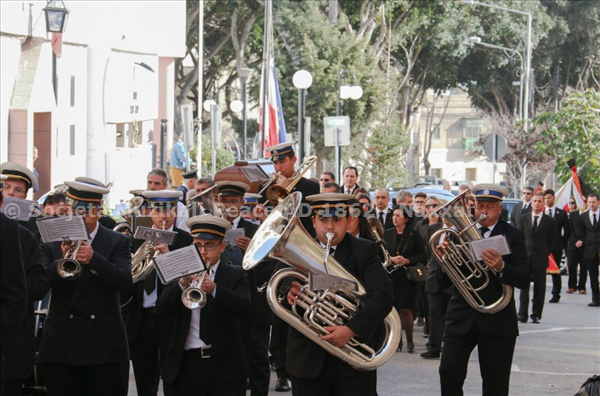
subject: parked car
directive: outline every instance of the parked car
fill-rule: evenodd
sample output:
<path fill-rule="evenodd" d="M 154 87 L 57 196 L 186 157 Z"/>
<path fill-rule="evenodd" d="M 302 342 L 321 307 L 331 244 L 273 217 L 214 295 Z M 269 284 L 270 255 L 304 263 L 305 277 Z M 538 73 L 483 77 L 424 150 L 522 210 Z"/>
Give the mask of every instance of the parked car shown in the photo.
<path fill-rule="evenodd" d="M 519 202 L 522 202 L 522 200 L 513 198 L 505 198 L 502 203 L 505 210 L 506 209 L 508 213 L 508 215 L 506 220 L 509 224 L 511 221 L 511 215 L 514 208 Z"/>

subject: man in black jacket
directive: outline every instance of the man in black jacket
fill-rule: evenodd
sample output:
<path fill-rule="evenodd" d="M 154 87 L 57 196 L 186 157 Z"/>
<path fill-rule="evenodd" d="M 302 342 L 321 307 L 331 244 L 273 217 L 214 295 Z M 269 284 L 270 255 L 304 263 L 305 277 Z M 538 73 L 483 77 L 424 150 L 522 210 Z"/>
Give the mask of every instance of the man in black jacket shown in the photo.
<path fill-rule="evenodd" d="M 10 219 L 0 212 L 0 331 L 0 395 L 4 386 L 5 356 L 5 350 L 20 330 L 20 326 L 27 311 L 28 303 L 26 282 L 17 221 Z M 0 176 L 0 194 L 3 187 L 3 182 L 8 178 L 4 175 Z"/>
<path fill-rule="evenodd" d="M 520 224 L 520 217 L 525 214 L 531 211 L 531 200 L 533 196 L 534 189 L 530 186 L 523 188 L 523 201 L 517 203 L 513 209 L 511 213 L 511 225 L 518 228 Z"/>
<path fill-rule="evenodd" d="M 37 189 L 38 185 L 38 179 L 31 170 L 20 164 L 11 161 L 0 164 L 2 174 L 7 177 L 2 193 L 3 197 L 9 197 L 21 199 L 27 199 L 27 196 L 29 189 Z M 37 217 L 36 215 L 32 215 L 28 220 L 18 220 L 19 224 L 26 228 L 34 234 L 37 230 L 36 221 Z"/>
<path fill-rule="evenodd" d="M 599 274 L 600 252 L 600 213 L 598 195 L 595 193 L 590 193 L 587 200 L 588 206 L 588 210 L 581 215 L 581 224 L 583 239 L 577 241 L 575 246 L 579 248 L 583 246 L 585 251 L 584 256 L 590 279 L 590 284 L 592 292 L 592 302 L 587 305 L 595 308 L 600 306 Z"/>
<path fill-rule="evenodd" d="M 584 234 L 583 226 L 581 223 L 581 215 L 574 197 L 570 197 L 569 202 L 569 222 L 571 230 L 571 235 L 568 242 L 567 252 L 568 274 L 568 288 L 566 293 L 571 294 L 577 291 L 581 294 L 586 294 L 587 273 L 587 269 L 585 265 L 584 254 L 584 248 L 575 246 L 578 240 L 583 240 Z"/>
<path fill-rule="evenodd" d="M 482 184 L 471 187 L 476 197 L 476 218 L 483 214 L 487 217 L 478 223 L 479 233 L 485 238 L 501 235 L 505 237 L 511 250 L 509 254 L 501 255 L 494 249 L 485 249 L 482 254 L 482 262 L 494 271 L 489 271 L 493 283 L 500 283 L 496 290 L 503 289 L 503 285 L 511 286 L 509 300 L 504 308 L 495 313 L 482 312 L 473 308 L 456 288 L 447 308 L 443 350 L 440 368 L 441 392 L 443 396 L 459 396 L 463 394 L 462 387 L 467 374 L 468 363 L 471 352 L 478 346 L 479 362 L 483 384 L 482 395 L 508 395 L 511 366 L 518 329 L 515 305 L 512 295 L 512 287 L 526 287 L 529 282 L 530 276 L 527 266 L 527 254 L 523 232 L 499 219 L 502 208 L 502 198 L 508 194 L 507 189 L 491 184 Z"/>
<path fill-rule="evenodd" d="M 119 295 L 129 293 L 132 285 L 130 239 L 124 235 L 107 229 L 98 223 L 101 215 L 103 195 L 108 193 L 107 189 L 79 182 L 66 182 L 68 189 L 66 193 L 70 214 L 82 214 L 90 240 L 82 242 L 75 259 L 83 267 L 80 275 L 74 279 L 61 277 L 57 270 L 58 263 L 74 245 L 60 242 L 43 243 L 41 247 L 42 263 L 46 267 L 52 292 L 52 298 L 40 345 L 40 361 L 44 366 L 47 389 L 50 396 L 89 395 L 127 395 L 128 373 L 122 370 L 129 358 L 126 330 L 121 314 Z"/>
<path fill-rule="evenodd" d="M 530 272 L 533 282 L 533 288 L 532 311 L 531 318 L 533 323 L 539 323 L 542 316 L 546 287 L 546 272 L 549 262 L 549 256 L 555 243 L 557 223 L 554 218 L 544 213 L 544 199 L 542 194 L 538 194 L 531 199 L 531 210 L 520 217 L 520 228 L 524 232 Z M 527 322 L 529 302 L 529 291 L 530 287 L 528 283 L 527 287 L 521 289 L 518 316 L 518 320 L 523 323 Z"/>
<path fill-rule="evenodd" d="M 183 305 L 181 300 L 182 292 L 189 286 L 193 278 L 203 279 L 201 274 L 183 277 L 179 281 L 167 285 L 157 302 L 161 330 L 160 334 L 163 363 L 163 376 L 165 396 L 226 394 L 245 396 L 249 368 L 241 332 L 241 322 L 252 313 L 247 277 L 242 268 L 234 266 L 222 260 L 225 245 L 223 241 L 226 231 L 232 227 L 227 220 L 209 215 L 191 217 L 187 222 L 191 235 L 208 272 L 199 286 L 207 295 L 207 304 L 199 310 L 190 310 Z"/>
<path fill-rule="evenodd" d="M 368 240 L 354 237 L 347 233 L 348 202 L 352 195 L 330 193 L 314 195 L 307 198 L 313 205 L 312 220 L 316 229 L 318 243 L 325 247 L 327 243 L 327 232 L 335 235 L 331 241 L 332 255 L 341 266 L 363 284 L 367 292 L 362 308 L 347 323 L 325 327 L 329 334 L 322 336 L 321 340 L 339 348 L 344 346 L 357 335 L 363 342 L 373 345 L 373 333 L 393 308 L 393 295 L 391 283 L 382 265 L 377 244 Z M 333 355 L 295 329 L 291 327 L 288 335 L 287 368 L 292 378 L 292 391 L 295 396 L 323 394 L 342 395 L 376 395 L 376 370 L 366 371 L 358 371 Z M 294 280 L 287 296 L 287 304 L 294 305 L 301 291 L 301 284 Z"/>
<path fill-rule="evenodd" d="M 567 213 L 562 209 L 555 207 L 555 193 L 552 189 L 548 189 L 543 192 L 544 202 L 546 207 L 544 213 L 556 220 L 556 236 L 554 240 L 554 244 L 551 248 L 551 252 L 559 269 L 559 273 L 551 273 L 553 286 L 552 291 L 552 297 L 549 302 L 552 303 L 558 303 L 561 295 L 562 281 L 562 277 L 560 273 L 560 265 L 563 254 L 566 250 L 570 236 L 571 230 Z"/>
<path fill-rule="evenodd" d="M 135 283 L 132 288 L 131 300 L 125 307 L 128 313 L 126 321 L 131 360 L 133 366 L 138 396 L 157 396 L 160 376 L 158 318 L 156 307 L 156 302 L 163 289 L 163 285 L 158 279 L 155 268 L 146 278 Z M 181 191 L 165 190 L 145 191 L 141 194 L 147 201 L 154 229 L 178 233 L 171 245 L 156 243 L 152 251 L 164 254 L 191 245 L 192 239 L 187 232 L 182 231 L 175 226 L 177 202 L 182 195 Z M 132 251 L 134 255 L 145 241 L 140 239 L 134 239 L 132 245 Z"/>

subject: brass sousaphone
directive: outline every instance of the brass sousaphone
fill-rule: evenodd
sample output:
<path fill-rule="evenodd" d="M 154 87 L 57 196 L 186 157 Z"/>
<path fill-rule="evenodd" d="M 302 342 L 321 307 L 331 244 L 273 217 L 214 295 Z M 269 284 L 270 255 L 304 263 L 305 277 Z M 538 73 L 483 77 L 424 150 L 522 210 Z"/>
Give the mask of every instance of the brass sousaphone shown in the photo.
<path fill-rule="evenodd" d="M 385 333 L 383 344 L 376 350 L 354 337 L 342 348 L 335 347 L 328 342 L 321 340 L 322 335 L 328 334 L 324 327 L 328 326 L 345 325 L 363 306 L 362 298 L 367 294 L 364 286 L 337 261 L 324 252 L 323 248 L 308 234 L 302 225 L 298 216 L 302 195 L 295 191 L 282 201 L 267 218 L 256 233 L 247 250 L 242 265 L 245 270 L 249 270 L 265 259 L 275 259 L 292 267 L 279 270 L 269 281 L 266 288 L 267 300 L 274 313 L 325 350 L 358 370 L 373 370 L 381 366 L 394 355 L 401 336 L 401 325 L 398 313 L 393 308 L 384 321 Z M 288 277 L 293 277 L 306 284 L 310 274 L 327 274 L 346 279 L 358 285 L 358 290 L 338 290 L 312 291 L 304 287 L 291 311 L 282 305 L 277 294 L 282 281 Z"/>

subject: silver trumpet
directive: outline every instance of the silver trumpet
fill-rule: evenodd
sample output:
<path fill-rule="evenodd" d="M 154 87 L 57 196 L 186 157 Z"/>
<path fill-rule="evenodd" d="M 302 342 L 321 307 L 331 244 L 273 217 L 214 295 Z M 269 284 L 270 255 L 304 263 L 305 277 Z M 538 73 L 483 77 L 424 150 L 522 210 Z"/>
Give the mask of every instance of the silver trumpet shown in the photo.
<path fill-rule="evenodd" d="M 292 267 L 280 270 L 274 274 L 267 284 L 266 293 L 267 300 L 274 313 L 308 338 L 331 354 L 358 370 L 374 370 L 389 360 L 395 353 L 401 334 L 401 324 L 398 313 L 393 308 L 384 320 L 385 333 L 383 343 L 374 348 L 354 337 L 342 348 L 338 348 L 320 338 L 329 333 L 324 327 L 345 325 L 362 307 L 366 289 L 360 282 L 326 251 L 308 234 L 302 225 L 298 216 L 302 195 L 298 192 L 293 192 L 279 204 L 263 223 L 250 243 L 243 260 L 243 268 L 249 271 L 265 259 L 275 259 Z M 351 289 L 334 288 L 322 291 L 312 291 L 306 285 L 311 274 L 325 274 L 344 279 L 357 286 L 357 290 Z M 279 288 L 284 279 L 289 277 L 295 278 L 304 284 L 291 311 L 283 305 L 278 295 Z"/>
<path fill-rule="evenodd" d="M 83 267 L 81 263 L 76 260 L 77 255 L 83 241 L 81 239 L 79 242 L 78 240 L 74 249 L 69 249 L 65 255 L 66 256 L 58 261 L 57 266 L 57 271 L 60 277 L 67 279 L 75 279 L 81 274 Z M 72 244 L 71 240 L 67 238 L 63 243 Z"/>
<path fill-rule="evenodd" d="M 206 293 L 200 288 L 206 276 L 210 270 L 210 266 L 208 266 L 207 270 L 203 272 L 203 273 L 199 281 L 197 276 L 183 292 L 181 296 L 181 300 L 185 307 L 191 310 L 195 310 L 203 308 L 206 304 L 208 299 Z"/>

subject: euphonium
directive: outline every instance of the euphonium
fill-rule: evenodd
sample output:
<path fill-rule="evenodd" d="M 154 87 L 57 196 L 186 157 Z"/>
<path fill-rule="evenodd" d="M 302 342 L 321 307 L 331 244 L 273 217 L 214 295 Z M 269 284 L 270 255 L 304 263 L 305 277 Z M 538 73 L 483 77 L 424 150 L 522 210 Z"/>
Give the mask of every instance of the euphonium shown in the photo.
<path fill-rule="evenodd" d="M 151 273 L 154 268 L 154 260 L 160 253 L 160 251 L 155 251 L 154 248 L 157 243 L 148 240 L 143 242 L 132 257 L 132 282 L 136 283 L 144 279 Z"/>
<path fill-rule="evenodd" d="M 278 260 L 292 267 L 280 270 L 269 281 L 266 288 L 267 300 L 274 313 L 331 354 L 359 370 L 373 370 L 384 364 L 394 355 L 401 336 L 401 322 L 394 307 L 384 321 L 385 329 L 385 339 L 382 345 L 376 350 L 354 338 L 340 349 L 321 339 L 322 335 L 328 334 L 324 327 L 329 326 L 342 325 L 354 316 L 363 305 L 362 299 L 366 293 L 364 286 L 338 262 L 327 254 L 323 249 L 304 229 L 298 216 L 298 210 L 301 203 L 301 193 L 295 191 L 282 201 L 262 224 L 252 240 L 244 256 L 243 267 L 246 271 L 253 268 L 261 261 L 268 258 Z M 306 284 L 310 274 L 328 274 L 354 282 L 358 285 L 358 290 L 337 290 L 311 291 L 305 284 L 291 311 L 283 306 L 277 295 L 280 284 L 286 277 L 294 277 Z M 298 313 L 298 307 L 303 310 L 304 314 Z"/>
<path fill-rule="evenodd" d="M 304 162 L 299 166 L 295 173 L 291 176 L 290 180 L 290 184 L 286 187 L 275 185 L 271 185 L 267 190 L 266 195 L 270 204 L 274 207 L 281 203 L 290 193 L 294 187 L 302 177 L 312 166 L 316 161 L 318 157 L 313 156 L 306 158 Z"/>
<path fill-rule="evenodd" d="M 79 250 L 83 241 L 79 241 L 78 240 L 74 249 L 69 249 L 65 255 L 66 256 L 58 261 L 57 266 L 57 271 L 60 277 L 67 279 L 74 279 L 78 277 L 81 273 L 83 268 L 81 264 L 76 259 Z M 72 242 L 68 239 L 64 242 L 69 244 Z"/>
<path fill-rule="evenodd" d="M 463 199 L 465 192 L 438 209 L 435 213 L 453 224 L 456 230 L 449 228 L 439 230 L 432 235 L 429 241 L 432 254 L 436 257 L 455 286 L 470 306 L 479 312 L 492 314 L 504 309 L 511 299 L 513 290 L 510 286 L 501 283 L 495 271 L 474 256 L 469 245 L 471 241 L 478 240 L 483 237 L 475 225 L 485 218 L 485 214 L 472 223 Z M 435 245 L 442 234 L 447 234 L 446 239 L 448 245 L 441 255 Z"/>

